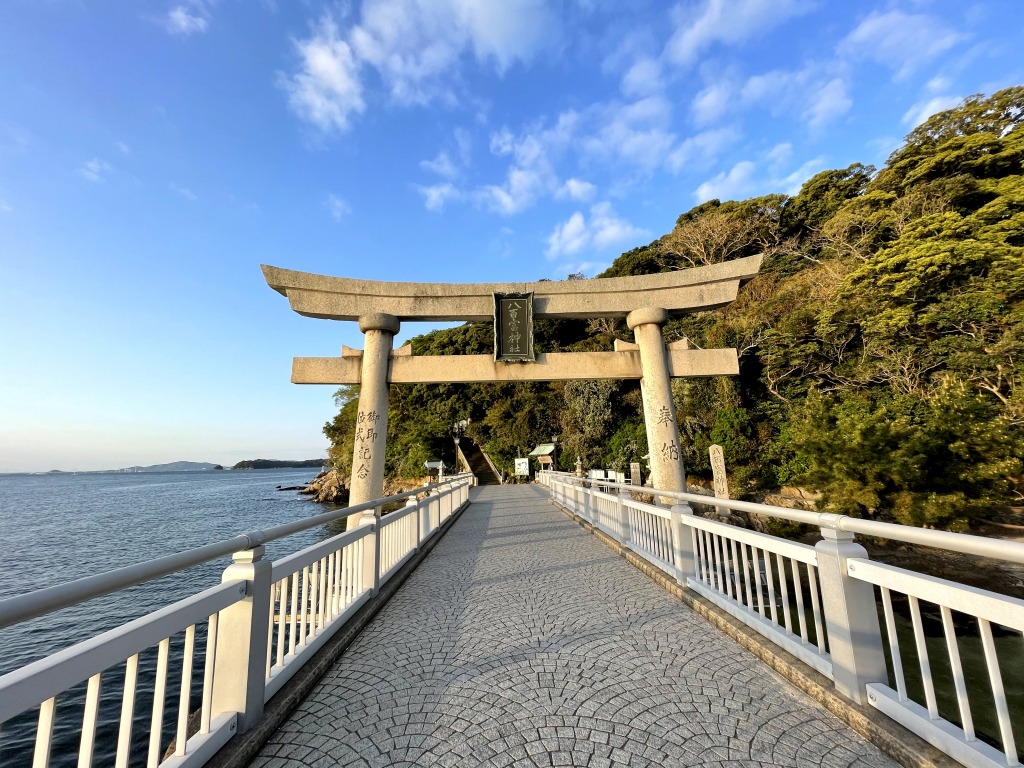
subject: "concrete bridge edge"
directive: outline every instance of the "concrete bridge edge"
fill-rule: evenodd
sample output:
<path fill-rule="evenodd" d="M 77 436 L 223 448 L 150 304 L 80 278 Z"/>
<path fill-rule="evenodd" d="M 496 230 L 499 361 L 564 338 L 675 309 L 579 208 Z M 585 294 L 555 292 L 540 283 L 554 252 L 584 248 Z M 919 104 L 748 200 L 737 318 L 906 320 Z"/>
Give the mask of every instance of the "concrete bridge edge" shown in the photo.
<path fill-rule="evenodd" d="M 753 654 L 797 688 L 807 694 L 835 716 L 900 764 L 909 768 L 962 768 L 961 764 L 901 725 L 870 706 L 856 704 L 837 693 L 832 681 L 782 649 L 765 641 L 763 637 L 703 598 L 681 587 L 672 575 L 653 565 L 602 531 L 552 500 L 552 505 L 593 535 L 605 545 L 663 589 L 686 605 Z"/>

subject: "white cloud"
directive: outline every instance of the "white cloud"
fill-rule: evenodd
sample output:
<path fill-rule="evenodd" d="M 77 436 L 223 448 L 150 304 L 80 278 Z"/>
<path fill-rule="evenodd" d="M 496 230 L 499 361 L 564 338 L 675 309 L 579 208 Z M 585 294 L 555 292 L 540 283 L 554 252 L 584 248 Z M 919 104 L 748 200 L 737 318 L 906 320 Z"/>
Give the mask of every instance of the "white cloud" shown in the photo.
<path fill-rule="evenodd" d="M 807 161 L 794 171 L 781 179 L 769 181 L 774 190 L 779 191 L 787 195 L 796 195 L 807 180 L 816 173 L 825 169 L 824 157 L 819 156 Z"/>
<path fill-rule="evenodd" d="M 605 201 L 597 203 L 591 207 L 589 221 L 586 220 L 582 212 L 576 211 L 564 222 L 556 226 L 547 239 L 548 247 L 546 253 L 549 258 L 575 254 L 585 249 L 603 249 L 649 237 L 649 232 L 633 225 L 617 216 L 610 203 Z"/>
<path fill-rule="evenodd" d="M 804 116 L 810 128 L 816 129 L 821 127 L 847 112 L 852 105 L 852 101 L 847 94 L 845 82 L 842 78 L 836 77 L 826 83 L 816 90 L 811 98 L 811 102 L 804 112 Z"/>
<path fill-rule="evenodd" d="M 813 4 L 802 0 L 704 0 L 698 4 L 690 3 L 677 6 L 673 14 L 676 28 L 665 49 L 666 56 L 673 62 L 682 66 L 689 66 L 695 63 L 706 50 L 716 43 L 736 45 L 766 32 L 791 17 L 807 12 Z"/>
<path fill-rule="evenodd" d="M 125 155 L 131 154 L 131 150 L 129 146 L 125 142 L 121 141 L 116 141 L 115 145 L 120 152 Z"/>
<path fill-rule="evenodd" d="M 97 157 L 85 162 L 79 170 L 80 174 L 90 181 L 96 183 L 106 181 L 111 172 L 113 171 L 113 167 L 103 159 Z"/>
<path fill-rule="evenodd" d="M 788 163 L 792 155 L 793 148 L 791 143 L 787 142 L 782 142 L 772 147 L 766 155 L 766 158 L 773 167 L 778 167 L 783 166 Z"/>
<path fill-rule="evenodd" d="M 439 176 L 450 179 L 458 175 L 458 169 L 446 151 L 442 151 L 432 160 L 425 160 L 420 162 L 420 167 Z"/>
<path fill-rule="evenodd" d="M 924 122 L 931 116 L 939 112 L 947 110 L 956 106 L 961 102 L 958 97 L 947 95 L 940 95 L 923 102 L 919 102 L 913 105 L 904 115 L 902 120 L 909 128 L 914 128 Z"/>
<path fill-rule="evenodd" d="M 717 198 L 721 200 L 742 199 L 748 197 L 753 184 L 756 165 L 750 161 L 739 161 L 727 172 L 723 172 L 699 185 L 695 194 L 698 203 Z"/>
<path fill-rule="evenodd" d="M 650 171 L 664 164 L 675 143 L 675 135 L 671 130 L 671 103 L 661 96 L 651 96 L 625 105 L 612 102 L 594 105 L 587 110 L 586 123 L 597 125 L 597 130 L 583 138 L 580 144 L 585 152 L 600 159 L 624 162 L 645 171 Z"/>
<path fill-rule="evenodd" d="M 758 175 L 759 164 L 749 160 L 738 162 L 729 171 L 720 173 L 700 185 L 695 192 L 696 203 L 701 203 L 711 199 L 728 200 L 741 200 L 757 195 L 776 193 L 796 195 L 806 180 L 825 167 L 825 157 L 818 156 L 805 162 L 788 174 L 780 175 L 780 167 L 791 155 L 791 147 L 787 142 L 773 147 L 758 158 L 767 162 L 771 173 Z"/>
<path fill-rule="evenodd" d="M 549 257 L 576 253 L 586 247 L 590 240 L 583 213 L 576 211 L 566 221 L 556 226 L 554 230 L 547 240 L 548 246 L 547 253 Z"/>
<path fill-rule="evenodd" d="M 351 207 L 346 200 L 334 194 L 328 194 L 325 204 L 332 217 L 337 221 L 341 221 L 343 218 L 351 213 Z"/>
<path fill-rule="evenodd" d="M 392 97 L 400 104 L 425 104 L 438 97 L 451 98 L 451 79 L 444 76 L 456 67 L 464 53 L 471 52 L 479 62 L 491 62 L 500 74 L 518 61 L 528 60 L 548 42 L 557 27 L 557 18 L 542 0 L 509 0 L 497 3 L 486 0 L 369 0 L 363 5 L 359 24 L 352 28 L 349 40 L 358 58 L 376 68 Z"/>
<path fill-rule="evenodd" d="M 692 103 L 692 114 L 693 120 L 698 126 L 705 125 L 716 121 L 726 113 L 732 101 L 733 93 L 732 87 L 726 81 L 712 84 L 697 94 Z"/>
<path fill-rule="evenodd" d="M 583 202 L 592 198 L 596 192 L 596 186 L 588 182 L 575 178 L 571 178 L 566 180 L 560 188 L 555 193 L 556 199 L 562 200 L 566 199 Z"/>
<path fill-rule="evenodd" d="M 499 185 L 487 185 L 478 190 L 477 196 L 490 210 L 506 215 L 518 213 L 531 206 L 541 195 L 555 192 L 560 186 L 554 167 L 555 159 L 562 154 L 576 133 L 579 117 L 574 111 L 561 114 L 553 126 L 547 128 L 536 126 L 516 137 L 506 127 L 491 135 L 490 146 L 492 153 L 499 156 L 512 156 L 512 163 L 507 171 L 505 182 Z"/>
<path fill-rule="evenodd" d="M 210 14 L 204 3 L 197 0 L 173 7 L 164 19 L 164 25 L 168 32 L 175 35 L 186 36 L 207 31 L 209 24 Z"/>
<path fill-rule="evenodd" d="M 279 73 L 278 82 L 287 92 L 291 109 L 301 118 L 312 123 L 323 131 L 345 131 L 349 126 L 349 118 L 352 113 L 362 113 L 365 108 L 359 76 L 359 65 L 348 43 L 340 38 L 338 28 L 331 16 L 324 16 L 309 39 L 293 41 L 302 61 L 300 71 L 289 77 Z"/>
<path fill-rule="evenodd" d="M 661 92 L 664 87 L 662 76 L 661 64 L 655 59 L 648 56 L 640 56 L 624 73 L 621 80 L 621 91 L 628 97 L 642 97 L 652 95 Z"/>
<path fill-rule="evenodd" d="M 849 59 L 870 59 L 896 70 L 895 78 L 899 80 L 908 76 L 929 60 L 951 48 L 962 40 L 963 36 L 936 18 L 923 14 L 909 14 L 899 10 L 893 10 L 883 13 L 874 11 L 866 17 L 839 43 L 838 52 Z"/>
<path fill-rule="evenodd" d="M 713 162 L 718 155 L 740 138 L 739 131 L 731 127 L 727 127 L 701 132 L 685 139 L 674 148 L 667 160 L 667 165 L 672 172 L 677 173 L 691 165 L 702 167 L 706 166 Z"/>
<path fill-rule="evenodd" d="M 170 184 L 170 189 L 185 199 L 194 202 L 199 199 L 197 195 L 189 189 L 184 187 L 179 186 L 173 183 Z"/>
<path fill-rule="evenodd" d="M 0 213 L 7 214 L 13 212 L 13 208 L 4 200 L 0 198 Z"/>
<path fill-rule="evenodd" d="M 842 77 L 830 76 L 821 66 L 811 63 L 798 70 L 774 70 L 749 77 L 740 90 L 738 95 L 746 108 L 761 105 L 769 109 L 775 116 L 799 112 L 811 129 L 819 129 L 847 112 L 853 104 L 848 94 L 846 81 Z"/>
<path fill-rule="evenodd" d="M 445 182 L 440 184 L 427 186 L 416 186 L 417 190 L 424 196 L 424 201 L 425 207 L 429 210 L 437 212 L 442 211 L 447 201 L 461 199 L 462 194 L 454 185 L 449 182 Z"/>

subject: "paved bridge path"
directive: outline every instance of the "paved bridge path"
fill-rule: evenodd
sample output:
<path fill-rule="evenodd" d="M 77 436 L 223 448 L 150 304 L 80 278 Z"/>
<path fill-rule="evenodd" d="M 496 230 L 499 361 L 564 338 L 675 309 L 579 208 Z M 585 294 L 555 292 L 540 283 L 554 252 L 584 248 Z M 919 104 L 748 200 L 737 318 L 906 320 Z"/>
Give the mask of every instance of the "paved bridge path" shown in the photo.
<path fill-rule="evenodd" d="M 894 763 L 745 650 L 641 574 L 555 508 L 539 486 L 490 486 L 473 489 L 471 506 L 272 739 L 252 765 L 262 768 L 339 765 L 368 766 L 664 766 L 687 765 L 890 766 Z"/>

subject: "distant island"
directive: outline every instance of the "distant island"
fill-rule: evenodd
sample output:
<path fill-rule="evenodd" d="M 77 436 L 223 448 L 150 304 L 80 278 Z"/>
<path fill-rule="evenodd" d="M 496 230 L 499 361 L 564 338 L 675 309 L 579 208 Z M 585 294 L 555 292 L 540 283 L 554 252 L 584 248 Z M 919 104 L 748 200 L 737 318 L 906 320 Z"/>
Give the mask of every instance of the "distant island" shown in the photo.
<path fill-rule="evenodd" d="M 315 459 L 299 461 L 271 460 L 265 459 L 257 459 L 253 460 L 244 460 L 237 463 L 231 468 L 235 470 L 264 469 L 284 468 L 320 468 L 326 463 L 326 459 Z"/>
<path fill-rule="evenodd" d="M 176 461 L 168 463 L 143 466 L 139 465 L 117 469 L 101 470 L 90 470 L 74 472 L 55 469 L 48 472 L 39 474 L 98 474 L 121 473 L 192 472 L 221 471 L 227 470 L 223 465 L 206 462 Z M 326 459 L 314 459 L 297 461 L 265 459 L 241 460 L 229 470 L 243 470 L 289 468 L 313 468 L 320 469 L 326 463 Z"/>

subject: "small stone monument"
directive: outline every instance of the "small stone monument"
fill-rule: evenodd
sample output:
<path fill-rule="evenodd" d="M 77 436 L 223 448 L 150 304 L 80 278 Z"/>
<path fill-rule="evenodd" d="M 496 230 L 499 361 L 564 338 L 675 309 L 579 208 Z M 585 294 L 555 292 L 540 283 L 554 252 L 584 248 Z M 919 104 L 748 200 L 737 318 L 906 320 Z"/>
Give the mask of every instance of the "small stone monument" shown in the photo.
<path fill-rule="evenodd" d="M 729 499 L 729 493 L 726 474 L 726 469 L 722 447 L 718 445 L 711 445 L 709 449 L 710 461 L 713 472 L 713 477 L 714 493 L 717 498 Z"/>
<path fill-rule="evenodd" d="M 583 477 L 583 470 L 582 459 L 578 455 L 576 462 L 576 477 Z"/>

